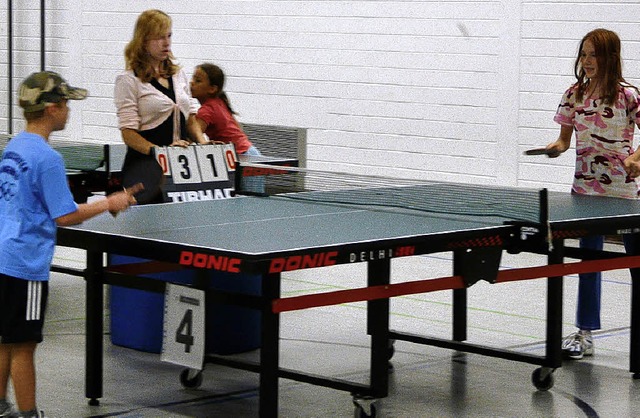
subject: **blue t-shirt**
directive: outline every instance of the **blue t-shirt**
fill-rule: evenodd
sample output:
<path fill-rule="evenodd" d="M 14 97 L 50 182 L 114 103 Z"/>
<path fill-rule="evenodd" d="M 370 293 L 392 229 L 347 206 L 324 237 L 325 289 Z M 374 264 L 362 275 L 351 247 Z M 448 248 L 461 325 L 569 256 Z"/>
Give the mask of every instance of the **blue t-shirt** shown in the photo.
<path fill-rule="evenodd" d="M 44 138 L 24 131 L 12 138 L 5 148 L 0 161 L 0 273 L 22 279 L 40 281 L 49 280 L 49 272 L 56 241 L 56 218 L 76 211 L 78 206 L 74 201 L 68 185 L 63 160 L 60 154 L 51 148 Z"/>

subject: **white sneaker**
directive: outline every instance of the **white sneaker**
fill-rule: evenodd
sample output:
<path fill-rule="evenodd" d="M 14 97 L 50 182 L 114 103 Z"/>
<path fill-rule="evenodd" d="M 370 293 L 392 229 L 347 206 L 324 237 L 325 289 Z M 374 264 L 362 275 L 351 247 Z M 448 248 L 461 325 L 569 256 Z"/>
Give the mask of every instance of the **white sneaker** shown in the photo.
<path fill-rule="evenodd" d="M 590 331 L 581 331 L 575 332 L 566 337 L 563 341 L 562 346 L 562 351 L 568 358 L 577 360 L 581 359 L 585 356 L 592 356 L 594 353 L 594 347 L 592 335 Z"/>

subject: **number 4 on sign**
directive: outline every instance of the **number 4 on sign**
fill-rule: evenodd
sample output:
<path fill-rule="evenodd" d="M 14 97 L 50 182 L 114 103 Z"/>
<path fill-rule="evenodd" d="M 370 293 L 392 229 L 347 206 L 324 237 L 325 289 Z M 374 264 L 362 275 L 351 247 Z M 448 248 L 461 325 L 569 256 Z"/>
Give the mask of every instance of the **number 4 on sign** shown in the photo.
<path fill-rule="evenodd" d="M 187 309 L 176 331 L 175 340 L 178 344 L 184 344 L 185 348 L 185 353 L 191 353 L 191 348 L 194 344 L 194 339 L 192 331 L 193 325 L 193 309 Z"/>
<path fill-rule="evenodd" d="M 166 285 L 163 342 L 161 360 L 198 370 L 202 369 L 204 360 L 205 342 L 204 320 L 205 316 L 205 291 L 169 283 Z"/>

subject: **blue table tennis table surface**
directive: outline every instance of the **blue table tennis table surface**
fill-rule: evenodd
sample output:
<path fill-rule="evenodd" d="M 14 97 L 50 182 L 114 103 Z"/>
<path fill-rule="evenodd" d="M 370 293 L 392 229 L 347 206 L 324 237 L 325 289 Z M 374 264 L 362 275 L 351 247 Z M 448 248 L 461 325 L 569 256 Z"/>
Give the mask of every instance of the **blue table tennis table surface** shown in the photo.
<path fill-rule="evenodd" d="M 488 233 L 511 227 L 508 219 L 497 217 L 480 217 L 379 210 L 362 207 L 303 202 L 275 196 L 271 197 L 239 197 L 230 199 L 133 207 L 114 218 L 105 214 L 79 225 L 63 228 L 78 233 L 154 241 L 251 256 L 313 249 L 336 248 L 359 244 L 393 242 L 416 239 L 422 240 L 454 234 Z M 552 229 L 581 227 L 585 224 L 608 224 L 612 234 L 640 226 L 640 200 L 574 195 L 569 193 L 549 192 L 549 222 Z"/>

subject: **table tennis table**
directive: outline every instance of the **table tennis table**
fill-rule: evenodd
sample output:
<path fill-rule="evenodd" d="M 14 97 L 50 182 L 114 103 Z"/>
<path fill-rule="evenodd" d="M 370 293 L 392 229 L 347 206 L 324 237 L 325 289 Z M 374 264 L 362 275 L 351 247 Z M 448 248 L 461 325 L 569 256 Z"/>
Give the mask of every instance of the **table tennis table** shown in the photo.
<path fill-rule="evenodd" d="M 640 201 L 579 195 L 526 189 L 524 199 L 509 198 L 512 188 L 435 183 L 410 188 L 424 202 L 451 201 L 466 195 L 465 200 L 447 210 L 426 211 L 419 207 L 406 209 L 405 204 L 381 208 L 375 200 L 388 194 L 388 190 L 373 190 L 365 204 L 346 204 L 344 198 L 355 191 L 313 194 L 305 192 L 263 197 L 239 197 L 231 199 L 133 207 L 116 218 L 104 214 L 77 226 L 58 228 L 58 245 L 87 250 L 86 278 L 86 371 L 85 394 L 91 404 L 98 404 L 102 395 L 103 310 L 104 284 L 162 291 L 164 282 L 114 271 L 103 265 L 103 253 L 115 253 L 153 260 L 168 269 L 188 267 L 199 271 L 220 270 L 236 273 L 257 273 L 262 275 L 262 294 L 257 296 L 207 290 L 207 298 L 216 297 L 261 310 L 261 347 L 258 364 L 208 353 L 205 361 L 259 373 L 259 413 L 262 418 L 278 416 L 278 379 L 283 378 L 350 392 L 359 416 L 375 416 L 375 400 L 388 395 L 388 366 L 396 339 L 540 365 L 532 374 L 533 384 L 542 391 L 553 386 L 553 371 L 561 367 L 562 297 L 563 275 L 640 266 L 639 257 L 615 253 L 587 254 L 565 245 L 565 240 L 592 235 L 640 232 Z M 367 332 L 370 337 L 370 375 L 368 385 L 279 367 L 280 316 L 289 311 L 356 301 L 367 301 Z M 480 279 L 494 283 L 547 277 L 546 352 L 541 356 L 467 343 L 466 291 Z M 390 330 L 389 324 L 389 301 L 392 297 L 438 290 L 453 290 L 453 334 L 450 340 Z M 282 298 L 281 292 L 282 273 L 298 269 L 319 268 L 348 263 L 367 263 L 366 287 Z M 450 251 L 453 255 L 453 276 L 391 284 L 391 259 Z M 498 270 L 502 251 L 547 254 L 548 264 L 523 269 Z M 632 309 L 630 369 L 636 378 L 640 371 L 637 309 Z M 632 307 L 639 303 L 638 285 L 633 282 Z M 399 202 L 409 190 L 401 188 L 390 200 Z M 586 260 L 564 264 L 564 256 Z M 506 215 L 496 212 L 506 207 Z"/>

